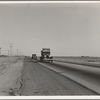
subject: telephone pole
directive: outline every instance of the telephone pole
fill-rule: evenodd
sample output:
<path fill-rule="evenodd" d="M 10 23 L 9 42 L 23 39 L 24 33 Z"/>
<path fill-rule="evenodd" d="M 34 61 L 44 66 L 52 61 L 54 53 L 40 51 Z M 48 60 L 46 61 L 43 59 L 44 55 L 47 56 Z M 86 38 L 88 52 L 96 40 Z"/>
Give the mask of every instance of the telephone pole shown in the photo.
<path fill-rule="evenodd" d="M 8 51 L 8 57 L 9 55 L 9 49 Z"/>
<path fill-rule="evenodd" d="M 0 48 L 0 57 L 1 55 L 1 46 Z"/>
<path fill-rule="evenodd" d="M 17 57 L 19 54 L 19 52 L 17 48 Z"/>
<path fill-rule="evenodd" d="M 12 49 L 13 45 L 14 44 L 10 43 L 10 56 L 12 56 Z"/>

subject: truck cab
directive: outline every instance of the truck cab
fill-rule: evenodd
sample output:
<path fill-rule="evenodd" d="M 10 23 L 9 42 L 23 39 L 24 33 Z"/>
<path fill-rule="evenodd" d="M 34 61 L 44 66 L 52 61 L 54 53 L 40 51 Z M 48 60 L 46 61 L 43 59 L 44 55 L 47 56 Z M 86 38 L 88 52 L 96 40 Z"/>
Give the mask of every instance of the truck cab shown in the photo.
<path fill-rule="evenodd" d="M 42 61 L 46 61 L 53 62 L 53 57 L 50 57 L 50 48 L 43 48 L 41 51 L 41 55 L 40 60 Z"/>
<path fill-rule="evenodd" d="M 37 60 L 37 58 L 36 54 L 32 54 L 32 59 Z"/>

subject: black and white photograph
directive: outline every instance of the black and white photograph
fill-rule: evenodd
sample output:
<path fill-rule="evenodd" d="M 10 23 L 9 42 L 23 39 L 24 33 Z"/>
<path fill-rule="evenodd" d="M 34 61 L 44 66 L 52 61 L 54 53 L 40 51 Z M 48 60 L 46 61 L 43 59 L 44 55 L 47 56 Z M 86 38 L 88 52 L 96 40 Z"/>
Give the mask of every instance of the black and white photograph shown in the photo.
<path fill-rule="evenodd" d="M 49 3 L 45 2 L 39 3 L 23 3 L 0 3 L 0 96 L 99 96 L 100 94 L 100 2 L 98 3 Z"/>

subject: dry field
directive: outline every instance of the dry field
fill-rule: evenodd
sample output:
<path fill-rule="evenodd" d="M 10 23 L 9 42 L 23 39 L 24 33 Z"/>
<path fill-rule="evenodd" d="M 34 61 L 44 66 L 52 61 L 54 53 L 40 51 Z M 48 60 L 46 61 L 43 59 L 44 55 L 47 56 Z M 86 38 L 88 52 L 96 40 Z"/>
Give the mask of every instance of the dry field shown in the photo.
<path fill-rule="evenodd" d="M 61 57 L 57 56 L 59 57 L 54 57 L 54 60 L 65 62 L 74 63 L 78 64 L 82 64 L 93 65 L 100 66 L 100 57 L 89 57 L 85 56 L 79 57 L 70 57 L 64 56 L 66 57 Z"/>

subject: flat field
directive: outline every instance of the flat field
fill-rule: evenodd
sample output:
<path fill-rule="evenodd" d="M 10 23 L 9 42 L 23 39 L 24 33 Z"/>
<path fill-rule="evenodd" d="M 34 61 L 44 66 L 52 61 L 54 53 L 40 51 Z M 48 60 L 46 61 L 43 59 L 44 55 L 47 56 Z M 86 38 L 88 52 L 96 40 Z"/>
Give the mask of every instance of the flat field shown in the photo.
<path fill-rule="evenodd" d="M 85 56 L 79 57 L 71 57 L 73 56 L 69 57 L 65 56 L 63 57 L 57 56 L 52 59 L 59 61 L 72 63 L 81 64 L 85 64 L 89 65 L 100 66 L 100 57 L 89 57 Z"/>

